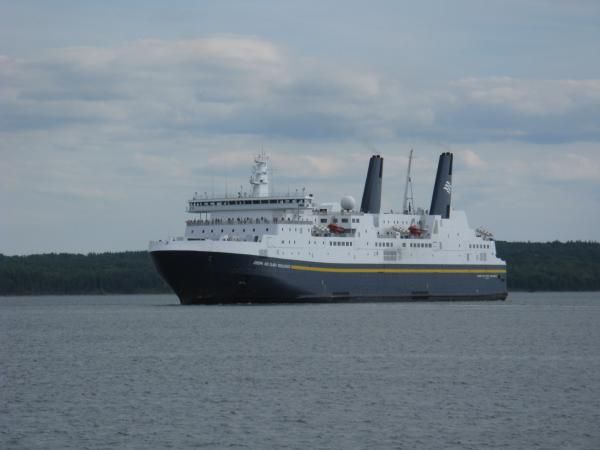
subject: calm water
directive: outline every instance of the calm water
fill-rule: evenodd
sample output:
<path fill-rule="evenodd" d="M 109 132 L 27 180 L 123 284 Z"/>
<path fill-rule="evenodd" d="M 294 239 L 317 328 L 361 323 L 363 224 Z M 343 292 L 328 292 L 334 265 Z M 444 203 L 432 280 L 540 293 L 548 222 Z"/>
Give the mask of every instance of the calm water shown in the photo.
<path fill-rule="evenodd" d="M 137 296 L 0 298 L 0 449 L 202 448 L 297 449 L 453 448 L 600 449 L 600 294 L 590 294 L 512 294 L 508 302 L 265 306 L 178 306 L 174 296 Z"/>

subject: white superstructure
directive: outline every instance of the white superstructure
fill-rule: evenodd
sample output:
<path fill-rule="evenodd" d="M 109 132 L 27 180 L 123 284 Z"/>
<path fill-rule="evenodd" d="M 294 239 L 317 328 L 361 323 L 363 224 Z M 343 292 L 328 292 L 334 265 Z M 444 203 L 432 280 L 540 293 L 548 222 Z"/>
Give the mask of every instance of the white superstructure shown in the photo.
<path fill-rule="evenodd" d="M 454 209 L 447 219 L 440 215 L 430 215 L 425 209 L 418 209 L 411 214 L 390 212 L 368 213 L 357 211 L 349 199 L 340 203 L 315 204 L 312 194 L 301 191 L 284 194 L 272 194 L 269 187 L 269 158 L 262 154 L 255 158 L 250 181 L 251 192 L 221 197 L 195 196 L 189 201 L 188 212 L 196 216 L 188 221 L 184 236 L 150 243 L 150 251 L 169 250 L 185 250 L 250 255 L 310 263 L 421 265 L 483 265 L 504 264 L 496 256 L 493 238 L 490 233 L 469 227 L 465 213 Z M 447 183 L 443 188 L 450 193 L 451 185 Z"/>

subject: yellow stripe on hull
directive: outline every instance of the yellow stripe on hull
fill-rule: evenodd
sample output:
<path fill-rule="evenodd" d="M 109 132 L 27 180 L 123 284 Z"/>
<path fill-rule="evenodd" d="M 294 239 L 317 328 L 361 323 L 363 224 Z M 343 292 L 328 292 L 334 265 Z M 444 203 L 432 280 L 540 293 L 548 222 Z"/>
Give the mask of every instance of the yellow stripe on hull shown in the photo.
<path fill-rule="evenodd" d="M 414 273 L 412 274 L 427 273 L 454 274 L 505 274 L 507 270 L 503 269 L 422 269 L 406 269 L 384 268 L 335 268 L 308 266 L 295 265 L 290 265 L 291 270 L 320 272 L 337 273 Z"/>

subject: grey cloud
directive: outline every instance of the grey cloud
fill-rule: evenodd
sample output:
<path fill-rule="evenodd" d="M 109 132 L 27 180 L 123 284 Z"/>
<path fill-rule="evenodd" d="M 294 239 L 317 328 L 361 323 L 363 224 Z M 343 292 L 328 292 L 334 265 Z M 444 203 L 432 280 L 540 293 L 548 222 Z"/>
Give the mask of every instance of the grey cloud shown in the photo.
<path fill-rule="evenodd" d="M 566 114 L 551 114 L 536 116 L 530 116 L 503 106 L 491 106 L 476 104 L 466 104 L 458 108 L 439 115 L 436 122 L 438 129 L 438 136 L 452 141 L 469 142 L 513 140 L 526 142 L 547 144 L 583 141 L 600 141 L 600 123 L 597 119 L 600 115 L 600 106 L 587 106 L 577 109 Z"/>
<path fill-rule="evenodd" d="M 462 142 L 488 141 L 512 139 L 528 142 L 570 142 L 580 140 L 600 140 L 597 118 L 600 110 L 600 80 L 573 81 L 522 80 L 506 78 L 463 79 L 441 86 L 412 86 L 380 75 L 294 59 L 269 42 L 244 38 L 212 38 L 186 41 L 140 41 L 117 48 L 64 49 L 52 52 L 36 61 L 11 61 L 12 71 L 0 71 L 5 86 L 0 93 L 1 130 L 51 128 L 82 123 L 128 123 L 136 129 L 161 129 L 175 134 L 182 131 L 204 135 L 237 134 L 257 134 L 295 139 L 327 140 L 345 138 L 363 140 L 404 137 Z"/>

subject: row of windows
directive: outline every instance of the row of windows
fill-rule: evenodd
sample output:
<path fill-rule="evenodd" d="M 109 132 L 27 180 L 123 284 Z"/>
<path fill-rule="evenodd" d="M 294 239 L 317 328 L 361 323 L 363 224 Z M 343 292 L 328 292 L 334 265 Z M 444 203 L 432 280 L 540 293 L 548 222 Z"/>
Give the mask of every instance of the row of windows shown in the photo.
<path fill-rule="evenodd" d="M 304 203 L 304 199 L 271 199 L 269 200 L 241 200 L 219 201 L 190 202 L 190 205 L 195 207 L 204 206 L 224 206 L 239 205 L 262 204 L 291 204 L 295 203 L 303 205 Z"/>
<path fill-rule="evenodd" d="M 469 244 L 469 248 L 479 248 L 479 249 L 483 248 L 488 249 L 490 248 L 489 244 Z"/>
<path fill-rule="evenodd" d="M 321 218 L 320 221 L 320 223 L 327 223 L 329 219 L 325 218 Z M 360 221 L 360 219 L 356 218 L 352 218 L 352 223 L 359 223 Z M 342 218 L 341 221 L 341 223 L 348 223 L 348 218 Z M 338 219 L 334 217 L 333 219 L 332 217 L 332 223 L 338 223 Z"/>
<path fill-rule="evenodd" d="M 205 230 L 203 228 L 201 232 L 203 235 L 205 232 Z M 223 233 L 224 231 L 224 229 L 220 229 L 220 232 Z M 212 233 L 215 231 L 212 229 L 211 228 L 210 233 Z M 246 232 L 246 229 L 242 229 L 242 232 Z M 237 230 L 233 229 L 230 231 L 234 232 Z M 255 232 L 255 228 L 254 229 L 253 227 L 252 232 Z M 193 230 L 192 228 L 191 233 L 194 233 L 194 229 Z M 269 228 L 266 228 L 267 233 L 269 230 Z"/>
<path fill-rule="evenodd" d="M 411 242 L 410 247 L 417 248 L 432 248 L 432 243 L 412 243 Z"/>
<path fill-rule="evenodd" d="M 329 242 L 330 246 L 352 246 L 352 242 L 346 241 L 331 241 Z"/>
<path fill-rule="evenodd" d="M 374 245 L 376 245 L 376 247 L 392 247 L 392 243 L 390 242 L 378 242 Z"/>

